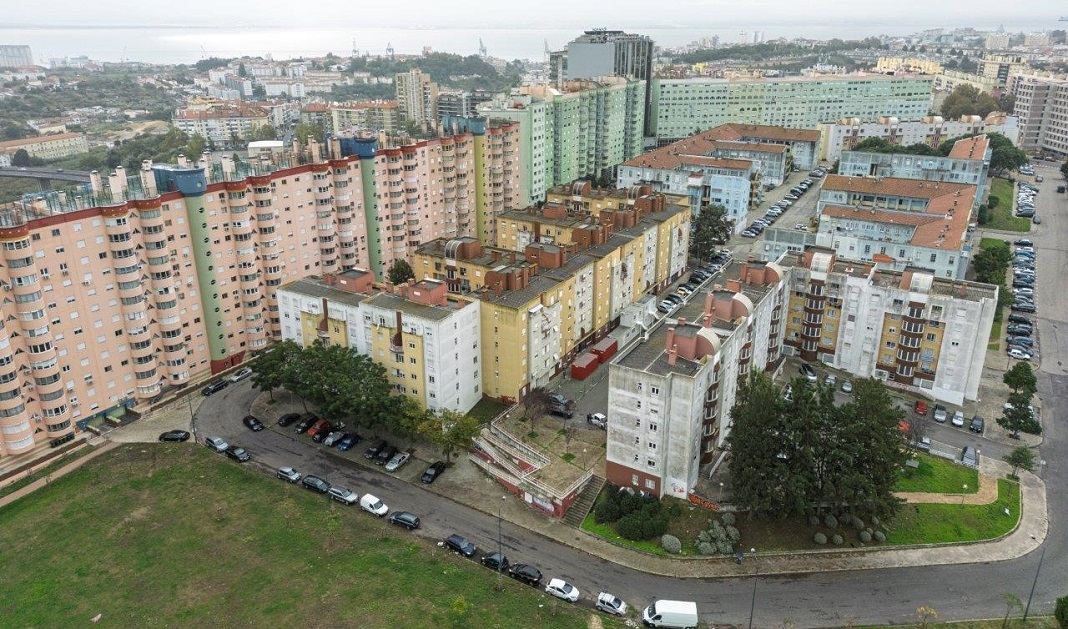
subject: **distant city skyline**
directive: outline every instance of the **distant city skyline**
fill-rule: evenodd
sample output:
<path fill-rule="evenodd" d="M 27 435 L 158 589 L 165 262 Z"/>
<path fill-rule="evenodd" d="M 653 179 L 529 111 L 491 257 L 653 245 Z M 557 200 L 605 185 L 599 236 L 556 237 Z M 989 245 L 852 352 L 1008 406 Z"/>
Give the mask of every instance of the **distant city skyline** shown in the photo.
<path fill-rule="evenodd" d="M 400 14 L 390 5 L 360 7 L 358 14 L 338 0 L 321 0 L 316 11 L 295 13 L 279 0 L 263 0 L 249 16 L 246 7 L 192 0 L 182 4 L 182 12 L 148 6 L 133 12 L 109 5 L 87 9 L 85 5 L 62 0 L 50 4 L 47 22 L 33 5 L 14 6 L 5 11 L 5 24 L 0 26 L 0 44 L 30 44 L 37 64 L 47 65 L 50 58 L 84 55 L 100 61 L 132 60 L 159 63 L 190 63 L 209 56 L 272 56 L 279 59 L 332 53 L 347 57 L 355 46 L 361 53 L 384 54 L 388 44 L 399 54 L 420 54 L 425 45 L 438 52 L 477 54 L 480 38 L 495 58 L 544 60 L 544 47 L 559 49 L 585 29 L 608 28 L 650 35 L 660 47 L 680 47 L 705 37 L 718 36 L 721 43 L 737 43 L 759 31 L 764 41 L 780 38 L 855 39 L 878 35 L 901 36 L 932 28 L 993 30 L 1003 25 L 1009 33 L 1068 28 L 1058 17 L 1068 14 L 1068 8 L 1049 0 L 1029 3 L 1023 16 L 1018 7 L 985 1 L 973 2 L 963 14 L 957 6 L 930 5 L 908 0 L 894 4 L 895 16 L 839 0 L 821 3 L 819 7 L 769 0 L 739 5 L 718 0 L 670 0 L 651 15 L 645 3 L 621 0 L 613 4 L 613 15 L 628 16 L 612 22 L 600 9 L 550 0 L 538 5 L 538 13 L 493 11 L 481 0 L 456 6 L 412 0 Z M 323 15 L 340 16 L 324 27 Z"/>

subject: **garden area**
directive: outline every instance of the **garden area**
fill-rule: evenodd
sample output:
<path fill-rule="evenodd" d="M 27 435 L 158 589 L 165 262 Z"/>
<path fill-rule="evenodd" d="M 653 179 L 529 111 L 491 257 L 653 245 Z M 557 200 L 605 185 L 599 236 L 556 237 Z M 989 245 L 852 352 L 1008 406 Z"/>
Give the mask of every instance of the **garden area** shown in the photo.
<path fill-rule="evenodd" d="M 1031 221 L 1027 218 L 1015 216 L 1013 212 L 1015 193 L 1013 183 L 1003 178 L 991 178 L 991 188 L 985 213 L 981 209 L 979 224 L 984 227 L 997 230 L 1025 233 L 1029 232 L 1031 227 Z"/>
<path fill-rule="evenodd" d="M 976 469 L 955 463 L 943 458 L 919 452 L 912 457 L 920 464 L 917 468 L 906 468 L 901 474 L 895 489 L 900 492 L 946 493 L 950 494 L 977 493 L 979 484 L 978 473 Z"/>

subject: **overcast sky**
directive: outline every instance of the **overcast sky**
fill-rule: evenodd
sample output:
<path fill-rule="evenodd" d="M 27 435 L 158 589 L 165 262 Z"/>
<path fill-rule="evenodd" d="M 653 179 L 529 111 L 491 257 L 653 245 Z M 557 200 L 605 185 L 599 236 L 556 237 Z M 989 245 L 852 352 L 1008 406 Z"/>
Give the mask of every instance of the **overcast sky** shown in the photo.
<path fill-rule="evenodd" d="M 82 0 L 46 0 L 42 2 L 12 2 L 4 2 L 3 19 L 7 26 L 60 24 L 80 26 L 142 24 L 257 26 L 350 26 L 354 28 L 395 27 L 533 27 L 606 26 L 636 29 L 642 27 L 712 27 L 781 28 L 790 24 L 809 25 L 816 23 L 885 23 L 887 31 L 901 32 L 901 27 L 1020 25 L 1035 28 L 1065 28 L 1068 23 L 1057 23 L 1057 18 L 1068 13 L 1068 3 L 1063 0 L 1027 0 L 1023 3 L 988 0 L 897 0 L 893 2 L 860 2 L 856 0 L 669 0 L 651 3 L 647 0 L 611 0 L 600 2 L 565 0 L 541 0 L 521 3 L 492 0 L 375 2 L 367 0 L 316 0 L 298 3 L 291 0 L 260 0 L 253 2 L 206 0 L 183 0 L 179 2 L 86 2 Z"/>

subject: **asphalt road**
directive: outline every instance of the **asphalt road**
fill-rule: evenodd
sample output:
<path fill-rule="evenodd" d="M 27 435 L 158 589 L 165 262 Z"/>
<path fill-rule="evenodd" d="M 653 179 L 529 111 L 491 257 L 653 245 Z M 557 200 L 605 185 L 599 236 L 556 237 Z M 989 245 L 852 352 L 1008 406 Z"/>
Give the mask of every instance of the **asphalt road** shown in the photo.
<path fill-rule="evenodd" d="M 943 620 L 1002 617 L 1005 610 L 1003 594 L 1011 592 L 1026 602 L 1038 566 L 1040 550 L 1014 560 L 988 564 L 978 555 L 973 564 L 810 574 L 755 579 L 685 580 L 654 576 L 621 567 L 504 522 L 502 540 L 505 553 L 536 563 L 547 577 L 562 577 L 581 589 L 585 605 L 598 590 L 608 590 L 639 607 L 658 597 L 697 601 L 702 618 L 719 626 L 749 624 L 751 604 L 754 610 L 752 626 L 824 627 L 851 624 L 915 624 L 917 607 L 932 606 Z M 1039 380 L 1039 393 L 1044 403 L 1045 440 L 1040 449 L 1040 474 L 1047 484 L 1050 532 L 1043 546 L 1045 554 L 1030 613 L 1051 613 L 1056 597 L 1068 594 L 1068 542 L 1065 538 L 1068 501 L 1063 490 L 1066 483 L 1065 422 L 1068 406 L 1068 378 L 1064 353 L 1068 351 L 1063 335 L 1068 315 L 1064 268 L 1068 268 L 1063 242 L 1068 242 L 1068 204 L 1048 187 L 1040 196 L 1044 223 L 1034 237 L 1038 242 L 1042 291 L 1038 291 L 1039 325 L 1045 348 Z M 415 533 L 436 540 L 458 531 L 492 552 L 498 529 L 497 519 L 380 472 L 338 466 L 300 442 L 269 430 L 253 434 L 239 423 L 257 393 L 247 381 L 209 397 L 196 412 L 198 435 L 216 434 L 233 439 L 253 452 L 256 463 L 268 469 L 291 464 L 302 472 L 318 474 L 356 490 L 374 492 L 393 509 L 411 510 L 421 516 L 424 527 Z M 797 208 L 782 219 L 792 224 L 806 208 Z M 1057 177 L 1048 172 L 1045 186 L 1055 186 Z M 815 200 L 809 192 L 804 201 Z"/>

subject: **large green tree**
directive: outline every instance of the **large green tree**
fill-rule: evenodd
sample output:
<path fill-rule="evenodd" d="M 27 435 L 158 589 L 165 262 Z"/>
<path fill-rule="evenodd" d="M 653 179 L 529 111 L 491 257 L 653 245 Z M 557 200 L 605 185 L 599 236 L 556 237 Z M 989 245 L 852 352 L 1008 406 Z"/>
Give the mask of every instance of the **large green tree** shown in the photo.
<path fill-rule="evenodd" d="M 1003 375 L 1003 382 L 1013 390 L 1013 393 L 1023 393 L 1030 396 L 1037 392 L 1037 379 L 1029 362 L 1019 361 Z"/>
<path fill-rule="evenodd" d="M 291 340 L 283 340 L 255 358 L 252 364 L 254 372 L 251 378 L 254 387 L 268 392 L 273 401 L 273 389 L 284 387 L 284 376 L 287 366 L 301 353 L 301 347 Z"/>
<path fill-rule="evenodd" d="M 407 261 L 398 258 L 392 263 L 387 272 L 387 277 L 390 282 L 394 284 L 401 284 L 415 278 L 415 274 L 410 265 Z"/>
<path fill-rule="evenodd" d="M 467 447 L 475 437 L 479 434 L 480 426 L 477 419 L 472 416 L 445 409 L 438 412 L 427 412 L 425 420 L 419 425 L 419 433 L 436 445 L 440 446 L 447 462 L 451 462 L 451 457 L 457 449 Z"/>
<path fill-rule="evenodd" d="M 996 419 L 997 423 L 1007 430 L 1011 431 L 1010 438 L 1019 438 L 1019 432 L 1023 431 L 1033 434 L 1041 434 L 1041 428 L 1031 410 L 1031 394 L 1019 392 L 1008 395 L 1008 404 L 1004 407 L 1002 416 Z"/>
<path fill-rule="evenodd" d="M 1019 470 L 1032 471 L 1034 466 L 1034 453 L 1032 449 L 1026 446 L 1019 446 L 1004 456 L 1003 460 L 1012 466 L 1011 477 L 1017 479 Z"/>
<path fill-rule="evenodd" d="M 989 113 L 998 109 L 999 103 L 991 94 L 981 91 L 973 86 L 967 84 L 963 84 L 956 87 L 944 100 L 941 109 L 942 115 L 948 120 L 956 120 L 965 115 L 978 115 L 985 118 Z"/>
<path fill-rule="evenodd" d="M 1003 284 L 1008 266 L 1012 259 L 1012 255 L 1007 246 L 991 246 L 982 248 L 971 258 L 977 281 L 994 284 Z"/>
<path fill-rule="evenodd" d="M 708 260 L 715 251 L 715 247 L 728 242 L 733 230 L 733 222 L 727 216 L 727 210 L 723 206 L 714 204 L 702 207 L 697 216 L 693 219 L 690 236 L 690 256 L 699 260 Z"/>

